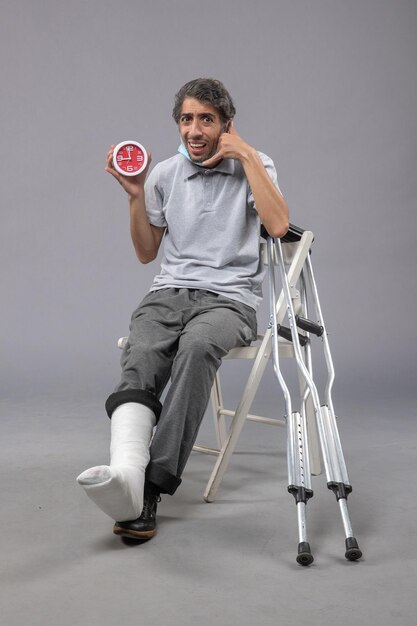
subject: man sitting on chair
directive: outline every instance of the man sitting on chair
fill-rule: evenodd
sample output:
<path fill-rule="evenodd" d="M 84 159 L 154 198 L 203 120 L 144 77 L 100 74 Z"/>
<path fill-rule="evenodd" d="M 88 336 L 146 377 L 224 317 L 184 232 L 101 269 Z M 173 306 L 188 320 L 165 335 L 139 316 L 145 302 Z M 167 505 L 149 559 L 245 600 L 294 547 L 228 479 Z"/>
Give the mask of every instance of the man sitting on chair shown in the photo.
<path fill-rule="evenodd" d="M 117 173 L 112 163 L 114 145 L 108 152 L 106 169 L 121 185 L 129 196 L 131 239 L 139 261 L 147 264 L 155 259 L 164 237 L 161 267 L 148 293 L 132 315 L 129 336 L 123 351 L 121 381 L 105 403 L 111 422 L 110 465 L 97 466 L 84 471 L 77 479 L 91 499 L 115 521 L 113 533 L 144 541 L 152 537 L 156 528 L 156 507 L 161 494 L 174 494 L 181 482 L 181 477 L 207 406 L 214 377 L 223 357 L 234 347 L 248 344 L 256 338 L 256 310 L 261 299 L 261 287 L 264 270 L 258 253 L 261 222 L 271 236 L 282 237 L 288 229 L 288 208 L 279 189 L 275 168 L 270 158 L 254 149 L 240 137 L 233 124 L 235 109 L 232 99 L 220 81 L 210 79 L 196 79 L 184 85 L 176 95 L 173 116 L 179 128 L 181 144 L 176 155 L 156 165 L 147 178 L 147 170 L 130 178 Z M 163 407 L 159 399 L 170 378 L 171 382 Z"/>

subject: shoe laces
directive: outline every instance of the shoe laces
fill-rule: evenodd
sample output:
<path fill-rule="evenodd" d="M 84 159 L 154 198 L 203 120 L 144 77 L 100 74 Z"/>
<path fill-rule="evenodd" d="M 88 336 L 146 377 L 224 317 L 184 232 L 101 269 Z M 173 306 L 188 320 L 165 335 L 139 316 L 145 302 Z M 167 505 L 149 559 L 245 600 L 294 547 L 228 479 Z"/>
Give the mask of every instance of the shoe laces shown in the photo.
<path fill-rule="evenodd" d="M 141 516 L 148 517 L 152 515 L 152 514 L 156 512 L 157 503 L 161 502 L 161 495 L 150 490 L 145 492 L 142 512 Z"/>

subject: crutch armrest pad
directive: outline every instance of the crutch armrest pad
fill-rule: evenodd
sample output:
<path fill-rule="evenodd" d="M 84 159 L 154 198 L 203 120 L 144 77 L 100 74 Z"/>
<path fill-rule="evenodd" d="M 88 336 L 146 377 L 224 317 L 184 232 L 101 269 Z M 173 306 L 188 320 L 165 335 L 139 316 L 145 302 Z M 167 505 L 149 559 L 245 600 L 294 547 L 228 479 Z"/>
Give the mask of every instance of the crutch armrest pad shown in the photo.
<path fill-rule="evenodd" d="M 290 224 L 287 233 L 282 237 L 280 238 L 282 242 L 299 242 L 305 230 L 291 223 Z M 261 225 L 261 236 L 266 240 L 269 236 L 267 231 L 263 225 Z"/>

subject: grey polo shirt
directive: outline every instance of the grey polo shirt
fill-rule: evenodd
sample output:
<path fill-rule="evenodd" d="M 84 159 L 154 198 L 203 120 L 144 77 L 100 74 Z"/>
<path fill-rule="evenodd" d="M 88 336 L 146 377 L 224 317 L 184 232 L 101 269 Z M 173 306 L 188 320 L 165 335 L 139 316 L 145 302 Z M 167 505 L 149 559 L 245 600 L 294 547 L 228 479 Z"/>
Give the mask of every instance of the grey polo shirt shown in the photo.
<path fill-rule="evenodd" d="M 163 253 L 160 272 L 155 278 L 150 291 L 171 287 L 208 290 L 247 304 L 256 310 L 262 297 L 261 287 L 264 275 L 264 270 L 259 254 L 260 222 L 249 185 L 242 166 L 238 160 L 225 159 L 216 168 L 206 169 L 194 164 L 180 153 L 157 164 L 149 175 L 145 185 L 146 210 L 151 224 L 166 228 L 163 244 Z M 269 175 L 278 189 L 277 176 L 272 160 L 264 154 L 258 153 Z"/>

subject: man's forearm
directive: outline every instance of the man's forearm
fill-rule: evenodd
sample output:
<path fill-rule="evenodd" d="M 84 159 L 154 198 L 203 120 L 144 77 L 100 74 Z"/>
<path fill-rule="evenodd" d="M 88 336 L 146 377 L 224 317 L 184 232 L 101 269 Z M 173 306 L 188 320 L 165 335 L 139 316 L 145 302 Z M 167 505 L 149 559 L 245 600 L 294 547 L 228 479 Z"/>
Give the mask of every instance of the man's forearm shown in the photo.
<path fill-rule="evenodd" d="M 158 253 L 159 247 L 162 237 L 163 229 L 152 226 L 149 222 L 146 211 L 144 191 L 143 188 L 138 194 L 133 196 L 129 195 L 130 221 L 130 226 L 131 236 L 135 251 L 138 258 L 142 263 L 147 263 L 155 259 Z"/>
<path fill-rule="evenodd" d="M 285 200 L 269 176 L 257 152 L 252 147 L 241 161 L 252 192 L 254 197 L 256 207 L 262 223 L 270 235 L 274 237 L 282 237 L 287 232 L 289 222 L 288 211 L 288 207 Z"/>

